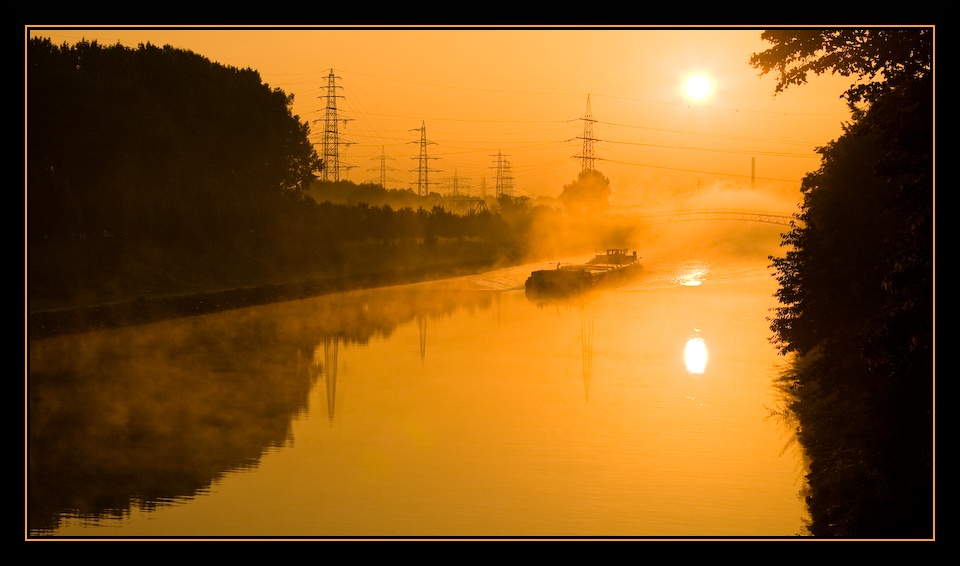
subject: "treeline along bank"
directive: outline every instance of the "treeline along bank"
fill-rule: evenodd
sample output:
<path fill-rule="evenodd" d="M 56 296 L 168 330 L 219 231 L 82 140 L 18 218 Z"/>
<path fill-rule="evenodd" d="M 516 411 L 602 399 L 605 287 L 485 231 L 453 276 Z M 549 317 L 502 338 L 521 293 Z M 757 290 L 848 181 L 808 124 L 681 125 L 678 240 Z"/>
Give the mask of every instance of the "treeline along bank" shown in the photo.
<path fill-rule="evenodd" d="M 442 196 L 347 182 L 319 182 L 315 177 L 323 166 L 309 139 L 309 126 L 291 111 L 292 97 L 263 83 L 257 71 L 220 65 L 190 51 L 147 44 L 134 49 L 87 42 L 57 45 L 44 38 L 30 38 L 27 56 L 27 208 L 28 300 L 30 313 L 96 304 L 101 317 L 114 303 L 139 299 L 141 308 L 158 296 L 232 290 L 233 300 L 224 306 L 294 297 L 319 291 L 461 273 L 530 258 L 533 226 L 560 220 L 563 212 L 550 206 L 533 207 L 526 197 L 500 196 L 479 212 L 461 215 L 444 206 Z M 609 224 L 602 233 L 581 242 L 587 248 L 609 239 Z M 170 315 L 193 313 L 166 300 Z M 59 328 L 37 324 L 37 330 L 52 333 L 69 330 L 70 325 Z M 256 292 L 238 292 L 238 288 L 259 287 Z"/>

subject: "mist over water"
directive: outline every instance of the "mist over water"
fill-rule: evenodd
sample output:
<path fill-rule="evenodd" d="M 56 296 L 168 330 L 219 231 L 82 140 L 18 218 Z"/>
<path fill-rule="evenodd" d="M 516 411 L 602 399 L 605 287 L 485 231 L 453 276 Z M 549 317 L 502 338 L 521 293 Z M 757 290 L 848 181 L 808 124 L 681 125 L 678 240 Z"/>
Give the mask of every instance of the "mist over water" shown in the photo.
<path fill-rule="evenodd" d="M 767 319 L 775 287 L 766 256 L 778 253 L 780 226 L 739 221 L 703 221 L 640 226 L 627 239 L 645 267 L 640 277 L 616 289 L 573 304 L 536 304 L 525 298 L 522 285 L 532 270 L 589 258 L 594 250 L 437 282 L 352 292 L 116 330 L 43 340 L 30 348 L 30 524 L 36 533 L 58 536 L 629 536 L 793 536 L 803 530 L 802 459 L 770 412 L 777 402 L 772 383 L 781 361 L 768 343 Z M 702 367 L 690 366 L 684 354 L 693 338 L 706 350 Z"/>
<path fill-rule="evenodd" d="M 779 235 L 789 228 L 784 225 L 734 221 L 684 222 L 668 221 L 671 215 L 687 211 L 749 211 L 791 216 L 799 211 L 800 195 L 796 189 L 770 186 L 752 187 L 737 183 L 715 182 L 693 187 L 614 187 L 612 215 L 606 218 L 579 220 L 567 218 L 561 223 L 550 217 L 548 222 L 535 223 L 531 245 L 531 256 L 537 258 L 567 255 L 573 249 L 573 255 L 588 254 L 606 247 L 625 247 L 637 250 L 642 257 L 701 260 L 714 256 L 753 257 L 779 254 Z"/>

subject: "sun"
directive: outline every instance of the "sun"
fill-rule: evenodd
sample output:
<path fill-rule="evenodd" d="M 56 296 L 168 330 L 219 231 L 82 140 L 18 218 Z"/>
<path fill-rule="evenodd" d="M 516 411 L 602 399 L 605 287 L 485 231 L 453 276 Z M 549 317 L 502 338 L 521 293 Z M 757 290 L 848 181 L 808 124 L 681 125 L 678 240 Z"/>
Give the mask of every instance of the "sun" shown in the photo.
<path fill-rule="evenodd" d="M 713 91 L 713 84 L 711 80 L 707 75 L 701 74 L 696 74 L 688 77 L 684 82 L 683 89 L 684 94 L 687 99 L 696 102 L 707 100 Z"/>

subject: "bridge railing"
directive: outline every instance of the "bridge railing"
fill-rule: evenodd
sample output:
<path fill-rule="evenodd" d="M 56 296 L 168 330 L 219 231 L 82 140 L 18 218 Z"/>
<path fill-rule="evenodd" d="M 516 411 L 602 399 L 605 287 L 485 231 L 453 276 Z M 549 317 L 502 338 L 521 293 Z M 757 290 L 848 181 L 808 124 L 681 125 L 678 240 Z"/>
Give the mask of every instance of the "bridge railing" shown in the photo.
<path fill-rule="evenodd" d="M 745 221 L 789 225 L 797 219 L 790 213 L 755 210 L 718 208 L 711 209 L 699 209 L 681 210 L 652 214 L 635 214 L 640 218 L 651 223 L 659 223 L 704 220 L 728 220 Z"/>

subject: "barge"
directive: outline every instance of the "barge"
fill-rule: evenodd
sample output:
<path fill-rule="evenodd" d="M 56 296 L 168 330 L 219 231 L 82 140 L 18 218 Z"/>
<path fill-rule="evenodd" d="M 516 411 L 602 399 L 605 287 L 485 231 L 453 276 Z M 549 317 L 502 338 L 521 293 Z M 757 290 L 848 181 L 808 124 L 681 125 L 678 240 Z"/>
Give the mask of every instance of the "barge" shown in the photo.
<path fill-rule="evenodd" d="M 629 253 L 627 248 L 611 248 L 597 254 L 585 264 L 570 264 L 564 265 L 557 263 L 556 268 L 533 271 L 524 284 L 527 297 L 544 298 L 561 298 L 575 296 L 596 289 L 613 285 L 635 275 L 643 269 L 636 251 Z"/>

